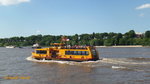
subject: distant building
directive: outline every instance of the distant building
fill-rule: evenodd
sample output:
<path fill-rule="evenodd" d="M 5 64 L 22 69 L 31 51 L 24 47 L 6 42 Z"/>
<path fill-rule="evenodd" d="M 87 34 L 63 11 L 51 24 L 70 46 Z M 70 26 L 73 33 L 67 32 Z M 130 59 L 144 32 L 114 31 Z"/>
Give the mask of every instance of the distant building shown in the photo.
<path fill-rule="evenodd" d="M 144 36 L 144 34 L 145 33 L 137 32 L 135 33 L 137 38 L 140 38 Z"/>

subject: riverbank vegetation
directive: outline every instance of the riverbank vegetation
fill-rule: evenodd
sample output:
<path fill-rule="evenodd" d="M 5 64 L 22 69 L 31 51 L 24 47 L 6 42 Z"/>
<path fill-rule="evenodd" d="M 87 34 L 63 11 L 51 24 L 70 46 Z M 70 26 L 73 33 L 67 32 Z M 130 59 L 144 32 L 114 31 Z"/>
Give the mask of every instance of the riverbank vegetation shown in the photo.
<path fill-rule="evenodd" d="M 112 33 L 114 32 L 106 33 L 99 33 L 85 34 L 77 35 L 79 34 L 65 36 L 70 40 L 66 42 L 68 45 L 84 45 L 101 46 L 109 46 L 126 45 L 137 45 L 150 46 L 150 31 L 146 31 L 146 32 L 142 34 L 138 34 L 133 30 L 131 30 L 125 33 L 126 34 L 118 33 Z M 0 41 L 0 46 L 14 45 L 17 46 L 31 46 L 35 43 L 39 43 L 42 46 L 48 46 L 51 44 L 49 43 L 60 42 L 61 40 L 62 35 L 55 36 L 53 35 L 31 35 L 33 36 L 25 37 L 17 37 L 5 38 L 1 38 Z"/>

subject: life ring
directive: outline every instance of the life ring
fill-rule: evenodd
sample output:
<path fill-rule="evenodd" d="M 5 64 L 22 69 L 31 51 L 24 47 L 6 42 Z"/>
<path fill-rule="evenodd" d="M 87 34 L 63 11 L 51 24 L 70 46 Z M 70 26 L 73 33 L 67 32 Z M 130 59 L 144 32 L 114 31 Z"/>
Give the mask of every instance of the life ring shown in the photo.
<path fill-rule="evenodd" d="M 84 59 L 83 55 L 81 58 L 82 59 Z"/>
<path fill-rule="evenodd" d="M 69 57 L 72 58 L 72 56 Z"/>

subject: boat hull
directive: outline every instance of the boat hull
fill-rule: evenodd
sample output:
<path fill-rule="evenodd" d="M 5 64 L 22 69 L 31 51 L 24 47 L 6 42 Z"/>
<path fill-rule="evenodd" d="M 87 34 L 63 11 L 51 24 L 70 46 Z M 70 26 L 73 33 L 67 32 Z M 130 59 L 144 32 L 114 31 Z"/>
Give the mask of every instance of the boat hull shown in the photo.
<path fill-rule="evenodd" d="M 78 62 L 87 61 L 95 61 L 100 60 L 98 58 L 88 59 L 76 59 L 70 58 L 72 59 L 68 58 L 35 58 L 33 55 L 32 58 L 39 60 L 44 60 L 42 59 L 49 60 L 54 60 L 67 61 L 74 61 Z"/>

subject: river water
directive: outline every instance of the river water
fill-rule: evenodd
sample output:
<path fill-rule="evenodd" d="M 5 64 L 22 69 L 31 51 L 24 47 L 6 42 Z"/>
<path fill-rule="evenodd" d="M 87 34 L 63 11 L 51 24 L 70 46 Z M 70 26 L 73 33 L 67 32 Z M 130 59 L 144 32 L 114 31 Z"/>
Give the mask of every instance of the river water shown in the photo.
<path fill-rule="evenodd" d="M 97 48 L 98 52 L 99 50 L 100 57 L 103 60 L 93 61 L 80 62 L 64 61 L 56 61 L 50 60 L 52 61 L 43 60 L 37 61 L 39 60 L 32 59 L 28 56 L 31 56 L 32 49 L 28 48 L 18 49 L 20 48 L 8 49 L 0 47 L 0 84 L 150 84 L 150 48 L 141 47 L 139 48 L 110 48 L 112 47 L 104 48 Z"/>

